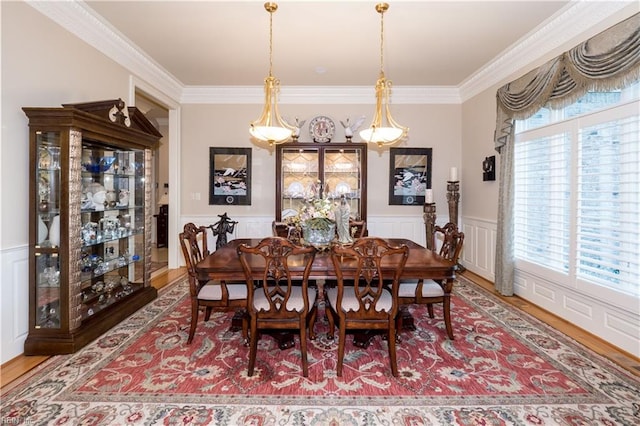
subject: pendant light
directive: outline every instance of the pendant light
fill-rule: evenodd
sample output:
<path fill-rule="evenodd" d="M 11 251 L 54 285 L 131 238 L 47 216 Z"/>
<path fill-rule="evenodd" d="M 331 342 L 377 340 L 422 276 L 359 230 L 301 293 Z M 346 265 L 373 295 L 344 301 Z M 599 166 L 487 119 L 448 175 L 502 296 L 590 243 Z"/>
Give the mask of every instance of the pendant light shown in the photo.
<path fill-rule="evenodd" d="M 280 81 L 272 75 L 273 59 L 273 48 L 272 23 L 273 13 L 277 10 L 278 6 L 275 2 L 268 2 L 263 5 L 265 9 L 270 15 L 269 48 L 269 73 L 265 80 L 265 102 L 263 111 L 261 117 L 250 124 L 250 134 L 256 139 L 260 141 L 267 142 L 271 146 L 289 141 L 295 128 L 287 123 L 281 118 L 279 113 L 277 99 L 280 87 Z"/>
<path fill-rule="evenodd" d="M 386 3 L 380 3 L 375 6 L 376 11 L 380 13 L 381 19 L 380 46 L 380 74 L 375 86 L 376 98 L 376 108 L 373 120 L 369 128 L 365 129 L 360 132 L 360 136 L 364 141 L 377 144 L 379 148 L 387 145 L 391 145 L 405 139 L 408 134 L 408 128 L 400 125 L 395 121 L 391 115 L 389 103 L 392 82 L 386 79 L 384 74 L 383 61 L 384 29 L 384 14 L 390 6 Z"/>

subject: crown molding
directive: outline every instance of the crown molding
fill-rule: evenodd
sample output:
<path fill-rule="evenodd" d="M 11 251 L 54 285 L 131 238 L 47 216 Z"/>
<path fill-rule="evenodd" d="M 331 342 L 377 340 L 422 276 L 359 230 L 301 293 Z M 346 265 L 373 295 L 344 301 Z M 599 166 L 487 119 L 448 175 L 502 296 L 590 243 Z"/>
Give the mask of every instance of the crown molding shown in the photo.
<path fill-rule="evenodd" d="M 280 88 L 279 104 L 375 104 L 375 92 L 373 86 L 285 86 Z M 264 86 L 186 86 L 179 101 L 184 104 L 264 104 Z M 392 103 L 397 104 L 457 104 L 461 102 L 459 90 L 455 87 L 399 86 L 393 86 L 392 91 Z"/>
<path fill-rule="evenodd" d="M 555 15 L 522 38 L 510 48 L 504 51 L 476 72 L 457 87 L 415 86 L 394 86 L 392 90 L 392 101 L 396 104 L 459 104 L 499 83 L 523 68 L 528 67 L 572 39 L 593 30 L 600 23 L 627 8 L 638 8 L 635 1 L 576 1 L 571 2 Z M 37 1 L 27 0 L 28 4 L 82 40 L 86 42 L 173 100 L 180 103 L 239 104 L 260 104 L 264 102 L 263 86 L 186 86 L 146 54 L 142 50 L 89 7 L 82 1 Z M 287 86 L 281 88 L 280 100 L 281 104 L 371 104 L 375 103 L 373 86 Z"/>
<path fill-rule="evenodd" d="M 602 30 L 595 30 L 598 24 L 612 17 L 626 8 L 629 8 L 629 16 L 637 13 L 638 5 L 637 1 L 572 1 L 556 14 L 530 32 L 464 81 L 459 87 L 462 102 L 503 81 L 515 73 L 527 67 L 527 72 L 539 65 L 534 65 L 535 61 L 539 61 L 547 55 L 571 40 L 579 36 L 584 40 L 596 34 Z"/>
<path fill-rule="evenodd" d="M 81 1 L 37 1 L 27 0 L 27 3 L 35 9 L 131 72 L 166 94 L 171 99 L 178 100 L 184 87 L 182 83 L 142 51 L 139 47 L 117 30 L 107 21 Z"/>

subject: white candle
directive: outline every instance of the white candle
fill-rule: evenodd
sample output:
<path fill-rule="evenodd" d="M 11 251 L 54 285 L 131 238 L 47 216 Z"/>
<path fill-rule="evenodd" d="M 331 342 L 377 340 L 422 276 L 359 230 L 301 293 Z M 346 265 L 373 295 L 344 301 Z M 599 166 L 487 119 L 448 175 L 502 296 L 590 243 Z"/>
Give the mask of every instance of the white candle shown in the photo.
<path fill-rule="evenodd" d="M 451 167 L 449 176 L 449 180 L 450 182 L 454 182 L 458 181 L 458 171 L 457 167 Z"/>
<path fill-rule="evenodd" d="M 429 204 L 433 203 L 433 194 L 432 189 L 426 189 L 425 194 L 425 203 Z"/>

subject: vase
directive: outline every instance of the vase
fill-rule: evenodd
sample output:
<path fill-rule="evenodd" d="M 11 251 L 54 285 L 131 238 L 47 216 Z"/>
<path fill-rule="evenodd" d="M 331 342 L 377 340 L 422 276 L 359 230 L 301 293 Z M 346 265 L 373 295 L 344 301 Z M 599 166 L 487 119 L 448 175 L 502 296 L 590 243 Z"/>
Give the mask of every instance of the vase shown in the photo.
<path fill-rule="evenodd" d="M 313 229 L 303 224 L 302 226 L 303 234 L 303 239 L 305 243 L 311 245 L 315 247 L 324 247 L 328 246 L 335 237 L 335 223 L 331 223 L 327 229 Z"/>
<path fill-rule="evenodd" d="M 38 215 L 38 244 L 40 244 L 47 240 L 48 234 L 49 231 L 47 226 L 43 220 L 41 216 Z"/>
<path fill-rule="evenodd" d="M 49 240 L 52 246 L 59 246 L 60 242 L 60 216 L 56 214 L 53 218 L 49 227 Z"/>

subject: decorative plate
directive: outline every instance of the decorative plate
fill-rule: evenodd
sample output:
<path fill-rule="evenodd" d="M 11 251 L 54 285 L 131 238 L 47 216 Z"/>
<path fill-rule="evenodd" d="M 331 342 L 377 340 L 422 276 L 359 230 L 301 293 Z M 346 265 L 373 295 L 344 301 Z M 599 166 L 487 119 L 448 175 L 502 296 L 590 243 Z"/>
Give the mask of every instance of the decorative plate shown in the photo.
<path fill-rule="evenodd" d="M 281 216 L 282 220 L 283 220 L 290 217 L 294 217 L 299 213 L 294 209 L 284 209 L 281 214 Z"/>
<path fill-rule="evenodd" d="M 348 194 L 352 191 L 349 184 L 345 182 L 340 182 L 336 185 L 335 189 L 335 193 L 336 191 L 337 195 Z"/>
<path fill-rule="evenodd" d="M 304 194 L 304 186 L 299 182 L 294 182 L 289 185 L 289 186 L 287 190 L 290 197 L 291 196 L 303 196 Z"/>
<path fill-rule="evenodd" d="M 315 116 L 311 121 L 309 125 L 309 129 L 310 135 L 313 141 L 319 143 L 323 143 L 330 142 L 334 134 L 335 130 L 335 125 L 334 121 L 330 118 L 326 116 Z"/>

